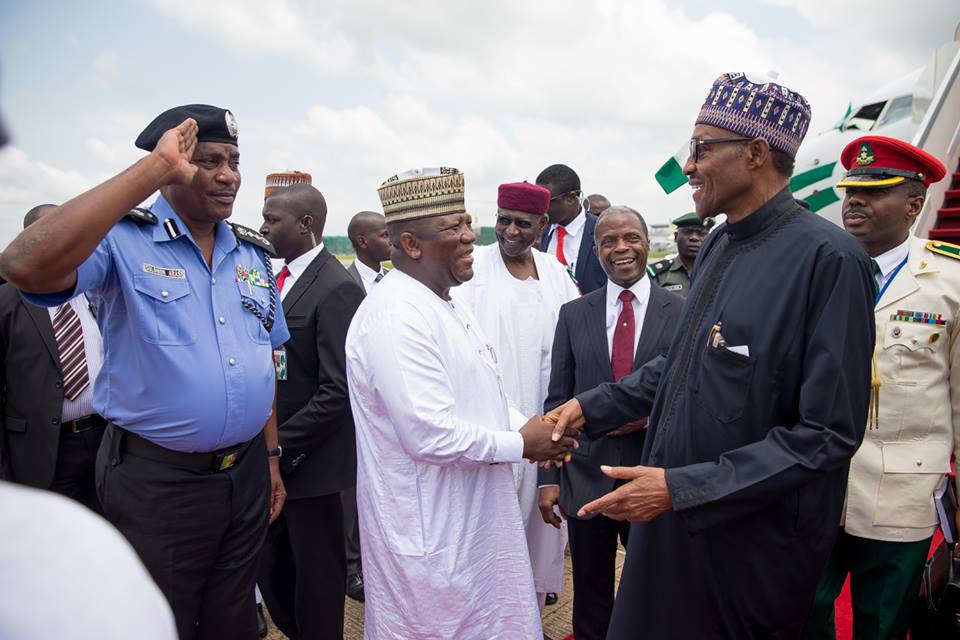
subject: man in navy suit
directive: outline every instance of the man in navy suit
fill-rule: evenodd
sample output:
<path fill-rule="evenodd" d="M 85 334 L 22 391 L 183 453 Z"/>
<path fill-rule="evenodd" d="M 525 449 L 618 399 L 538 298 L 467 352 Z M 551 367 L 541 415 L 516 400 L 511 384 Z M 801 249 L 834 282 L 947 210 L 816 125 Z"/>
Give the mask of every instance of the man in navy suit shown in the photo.
<path fill-rule="evenodd" d="M 584 295 L 603 286 L 607 278 L 594 252 L 594 231 L 598 217 L 586 211 L 579 177 L 574 170 L 564 164 L 555 164 L 544 169 L 535 180 L 537 184 L 548 189 L 551 194 L 550 206 L 548 210 L 549 225 L 541 237 L 540 250 L 555 256 L 567 267 Z"/>
<path fill-rule="evenodd" d="M 683 304 L 682 298 L 654 284 L 645 271 L 649 246 L 646 226 L 640 214 L 630 208 L 614 206 L 602 213 L 596 224 L 596 252 L 609 281 L 606 285 L 561 307 L 553 345 L 550 382 L 544 411 L 549 411 L 580 392 L 606 382 L 615 381 L 659 355 L 665 355 Z M 574 582 L 573 627 L 576 640 L 605 639 L 614 600 L 615 562 L 618 536 L 625 546 L 630 524 L 600 515 L 580 519 L 575 515 L 581 506 L 609 492 L 623 482 L 602 474 L 600 465 L 629 466 L 639 463 L 645 436 L 646 417 L 616 429 L 598 440 L 590 440 L 582 433 L 571 460 L 560 469 L 539 469 L 539 505 L 544 521 L 559 528 L 561 520 L 554 507 L 558 505 L 567 518 Z"/>

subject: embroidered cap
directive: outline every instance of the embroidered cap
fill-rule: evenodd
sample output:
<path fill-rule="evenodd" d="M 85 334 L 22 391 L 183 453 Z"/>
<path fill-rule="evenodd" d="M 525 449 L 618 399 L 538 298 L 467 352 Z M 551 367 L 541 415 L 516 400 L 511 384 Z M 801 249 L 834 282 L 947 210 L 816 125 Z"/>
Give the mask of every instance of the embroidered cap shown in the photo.
<path fill-rule="evenodd" d="M 267 174 L 264 198 L 267 198 L 278 189 L 296 184 L 303 184 L 312 185 L 312 177 L 309 173 L 297 171 L 289 171 L 285 172 Z"/>
<path fill-rule="evenodd" d="M 441 167 L 412 169 L 393 176 L 383 182 L 378 191 L 387 223 L 465 212 L 464 189 L 464 175 L 457 168 Z"/>
<path fill-rule="evenodd" d="M 722 74 L 714 83 L 695 122 L 710 125 L 752 138 L 764 138 L 772 148 L 794 157 L 807 131 L 811 117 L 811 107 L 803 96 L 786 87 L 767 80 L 760 82 L 749 80 L 743 72 Z"/>

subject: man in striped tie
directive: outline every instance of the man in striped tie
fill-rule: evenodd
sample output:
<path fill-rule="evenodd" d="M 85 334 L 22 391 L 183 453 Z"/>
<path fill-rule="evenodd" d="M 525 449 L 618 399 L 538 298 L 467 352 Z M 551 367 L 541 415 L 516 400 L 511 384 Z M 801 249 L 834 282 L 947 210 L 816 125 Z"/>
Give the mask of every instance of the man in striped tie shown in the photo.
<path fill-rule="evenodd" d="M 0 287 L 0 345 L 4 358 L 0 381 L 4 410 L 0 428 L 0 446 L 3 462 L 0 471 L 3 478 L 26 485 L 52 490 L 72 498 L 95 510 L 101 510 L 94 486 L 94 464 L 106 422 L 92 408 L 93 390 L 92 384 L 101 365 L 101 339 L 91 304 L 82 293 L 59 306 L 47 309 L 25 302 L 13 285 L 5 284 Z M 23 221 L 26 227 L 56 208 L 52 205 L 40 205 L 30 210 Z"/>

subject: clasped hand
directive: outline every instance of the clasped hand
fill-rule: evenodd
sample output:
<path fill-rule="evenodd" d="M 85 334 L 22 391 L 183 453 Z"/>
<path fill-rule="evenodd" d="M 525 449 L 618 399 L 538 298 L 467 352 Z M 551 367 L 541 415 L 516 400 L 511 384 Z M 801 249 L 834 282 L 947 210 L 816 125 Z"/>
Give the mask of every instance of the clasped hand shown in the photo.
<path fill-rule="evenodd" d="M 579 446 L 576 438 L 579 434 L 579 429 L 569 428 L 558 432 L 553 422 L 545 420 L 543 416 L 534 416 L 521 428 L 520 433 L 523 438 L 523 457 L 533 462 L 544 462 L 551 461 L 558 465 L 570 460 L 570 451 Z"/>

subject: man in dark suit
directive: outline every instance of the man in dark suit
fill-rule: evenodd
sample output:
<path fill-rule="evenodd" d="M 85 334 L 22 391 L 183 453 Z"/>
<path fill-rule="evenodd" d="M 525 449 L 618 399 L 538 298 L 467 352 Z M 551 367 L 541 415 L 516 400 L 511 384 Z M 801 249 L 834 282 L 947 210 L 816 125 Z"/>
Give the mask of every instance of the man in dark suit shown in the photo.
<path fill-rule="evenodd" d="M 345 373 L 345 339 L 352 318 L 363 297 L 363 292 L 331 253 L 316 241 L 322 235 L 327 206 L 321 193 L 310 185 L 296 184 L 276 191 L 265 201 L 261 231 L 271 242 L 285 263 L 276 276 L 291 337 L 282 353 L 278 353 L 278 397 L 277 406 L 283 479 L 288 493 L 286 507 L 271 527 L 263 553 L 259 583 L 272 618 L 280 630 L 290 638 L 338 639 L 342 637 L 346 572 L 343 515 L 339 492 L 356 484 L 356 457 L 353 422 L 348 400 Z"/>
<path fill-rule="evenodd" d="M 649 246 L 646 226 L 640 214 L 626 207 L 613 207 L 602 213 L 596 226 L 596 244 L 599 261 L 609 278 L 607 285 L 561 307 L 553 347 L 550 382 L 544 411 L 549 411 L 577 393 L 617 379 L 666 352 L 684 301 L 678 296 L 652 284 L 645 270 Z M 581 519 L 575 515 L 581 506 L 609 492 L 621 483 L 601 473 L 600 465 L 627 466 L 639 463 L 645 435 L 646 417 L 592 441 L 582 434 L 570 462 L 558 469 L 539 470 L 541 514 L 546 522 L 559 528 L 561 519 L 554 509 L 557 504 L 567 519 L 574 581 L 573 629 L 577 640 L 605 639 L 614 600 L 615 561 L 618 537 L 625 546 L 630 524 L 600 515 Z"/>
<path fill-rule="evenodd" d="M 95 510 L 101 511 L 94 484 L 94 464 L 106 422 L 93 410 L 93 381 L 101 365 L 101 341 L 92 306 L 82 294 L 58 307 L 50 309 L 27 303 L 12 284 L 3 284 L 0 288 L 0 346 L 3 356 L 3 366 L 0 370 L 2 417 L 0 421 L 0 478 L 35 487 L 52 490 L 72 498 Z M 25 228 L 54 209 L 55 205 L 41 205 L 30 210 L 23 221 Z"/>
<path fill-rule="evenodd" d="M 352 218 L 348 225 L 347 231 L 348 237 L 356 253 L 357 258 L 347 269 L 351 276 L 369 293 L 373 285 L 386 275 L 386 271 L 381 264 L 390 259 L 391 246 L 384 215 L 371 211 L 361 211 Z"/>
<path fill-rule="evenodd" d="M 548 213 L 549 224 L 540 239 L 540 250 L 556 256 L 559 261 L 568 267 L 583 295 L 604 286 L 607 277 L 600 265 L 594 250 L 594 230 L 598 217 L 585 209 L 579 176 L 569 167 L 562 164 L 555 164 L 543 170 L 536 179 L 536 183 L 550 191 L 551 197 Z"/>

